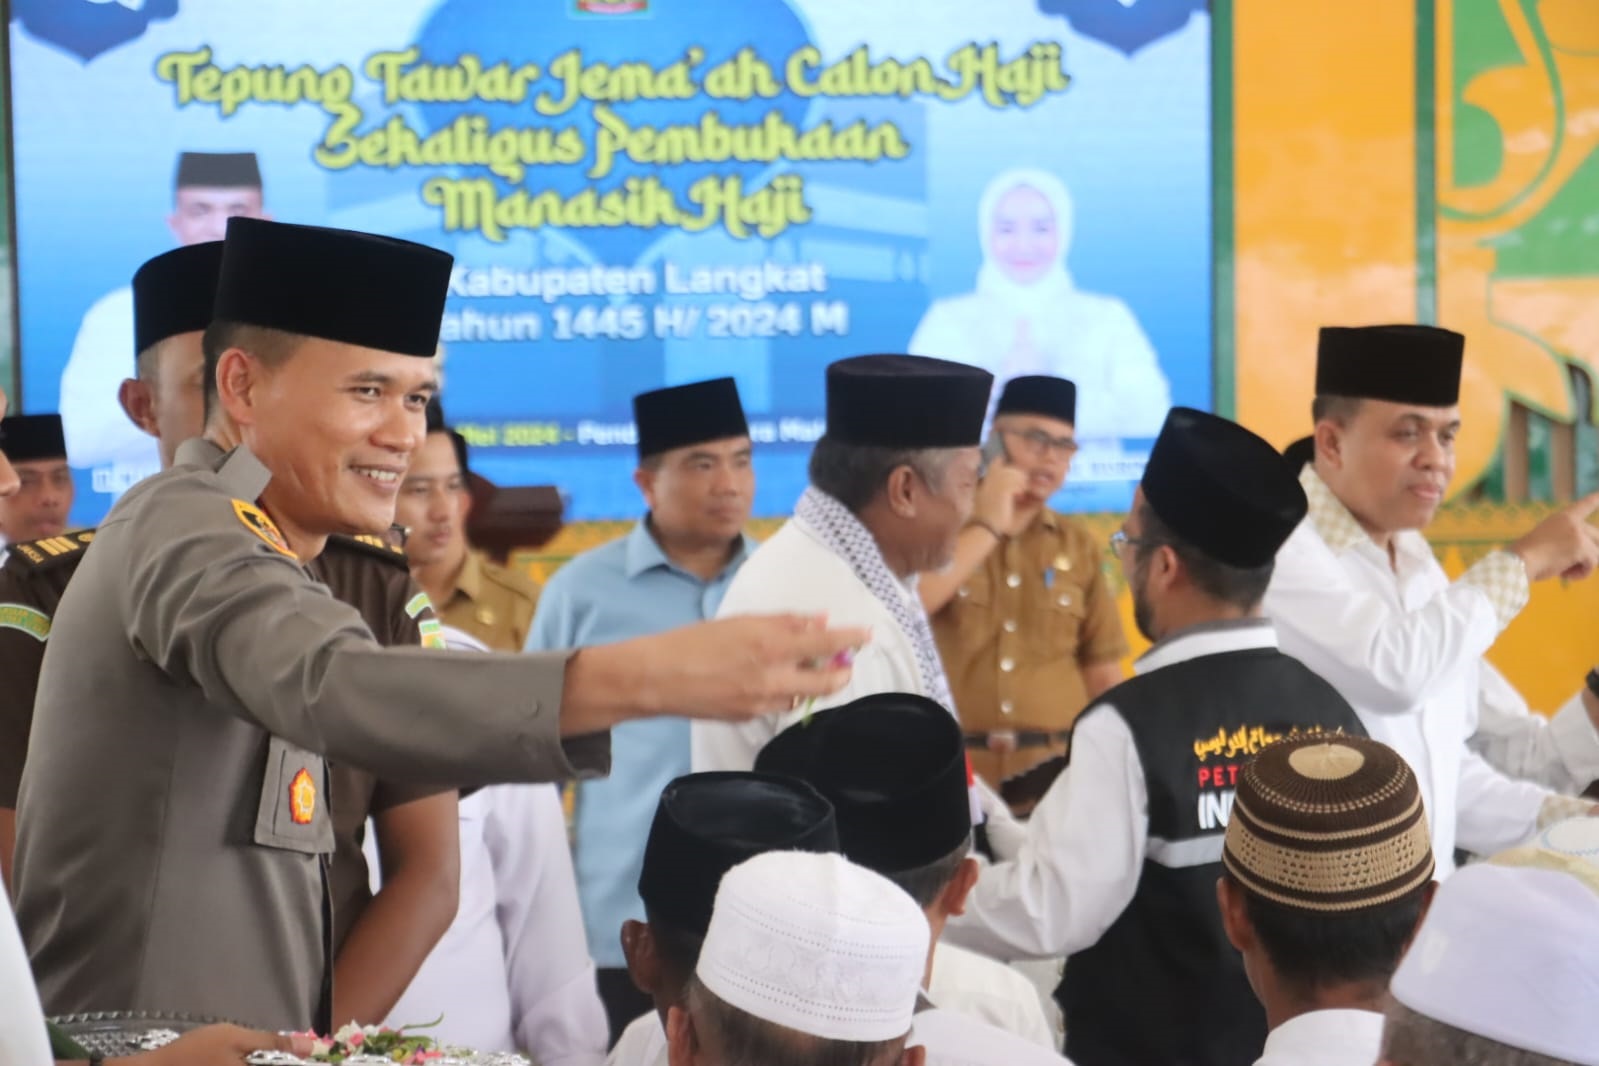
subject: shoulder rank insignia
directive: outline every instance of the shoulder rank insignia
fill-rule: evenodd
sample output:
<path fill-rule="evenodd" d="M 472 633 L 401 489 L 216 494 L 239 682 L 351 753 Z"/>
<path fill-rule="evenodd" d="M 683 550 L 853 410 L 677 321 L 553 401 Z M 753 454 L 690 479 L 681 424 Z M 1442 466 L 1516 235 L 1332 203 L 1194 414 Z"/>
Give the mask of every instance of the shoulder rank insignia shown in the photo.
<path fill-rule="evenodd" d="M 292 559 L 298 558 L 275 523 L 258 507 L 241 499 L 232 499 L 233 509 L 240 522 L 254 535 L 280 553 Z"/>
<path fill-rule="evenodd" d="M 290 813 L 292 821 L 299 825 L 309 824 L 315 815 L 317 789 L 308 768 L 302 768 L 294 775 L 289 787 Z"/>
<path fill-rule="evenodd" d="M 10 555 L 8 565 L 12 560 L 25 569 L 44 569 L 79 557 L 94 539 L 95 532 L 92 528 L 60 534 L 56 536 L 9 545 Z"/>
<path fill-rule="evenodd" d="M 404 548 L 391 539 L 369 534 L 362 534 L 353 536 L 335 535 L 328 538 L 328 544 L 366 553 L 403 568 L 408 568 L 408 561 Z"/>

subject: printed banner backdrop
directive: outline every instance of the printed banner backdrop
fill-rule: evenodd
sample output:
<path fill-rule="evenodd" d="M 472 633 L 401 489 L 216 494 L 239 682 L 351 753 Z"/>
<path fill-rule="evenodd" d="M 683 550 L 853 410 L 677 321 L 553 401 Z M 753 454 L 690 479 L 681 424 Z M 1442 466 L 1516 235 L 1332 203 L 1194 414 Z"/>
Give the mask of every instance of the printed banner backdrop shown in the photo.
<path fill-rule="evenodd" d="M 980 363 L 999 374 L 1058 372 L 1079 382 L 1079 456 L 1058 505 L 1067 510 L 1123 509 L 1168 405 L 1212 406 L 1211 287 L 1210 24 L 1203 0 L 925 0 L 910 7 L 831 0 L 280 0 L 269 7 L 216 0 L 14 0 L 11 37 L 23 408 L 62 411 L 81 488 L 74 520 L 96 522 L 117 493 L 153 468 L 156 453 L 116 406 L 117 383 L 133 371 L 129 277 L 140 261 L 181 241 L 214 239 L 227 212 L 381 232 L 444 247 L 458 260 L 441 340 L 446 411 L 474 446 L 474 469 L 500 484 L 558 484 L 572 520 L 636 514 L 630 396 L 645 389 L 720 375 L 737 377 L 757 446 L 757 514 L 786 514 L 803 485 L 809 448 L 823 428 L 825 364 L 852 353 L 910 351 Z M 175 202 L 175 161 L 183 151 L 256 153 L 263 187 L 210 204 Z"/>

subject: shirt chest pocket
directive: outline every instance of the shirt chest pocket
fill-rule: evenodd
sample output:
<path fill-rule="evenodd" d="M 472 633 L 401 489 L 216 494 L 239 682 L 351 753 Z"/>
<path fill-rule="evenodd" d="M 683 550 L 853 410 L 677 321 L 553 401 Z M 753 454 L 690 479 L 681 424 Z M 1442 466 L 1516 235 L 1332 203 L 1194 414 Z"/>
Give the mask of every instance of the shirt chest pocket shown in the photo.
<path fill-rule="evenodd" d="M 980 646 L 992 639 L 994 596 L 992 582 L 988 574 L 981 568 L 958 587 L 946 610 L 953 618 L 958 636 L 963 646 Z"/>
<path fill-rule="evenodd" d="M 273 736 L 269 743 L 253 837 L 257 845 L 311 854 L 331 854 L 334 849 L 334 834 L 328 809 L 326 769 L 323 757 Z"/>
<path fill-rule="evenodd" d="M 1042 585 L 1026 598 L 1027 605 L 1023 620 L 1024 638 L 1035 655 L 1047 657 L 1075 657 L 1087 614 L 1087 587 L 1076 580 L 1073 571 L 1047 570 Z"/>

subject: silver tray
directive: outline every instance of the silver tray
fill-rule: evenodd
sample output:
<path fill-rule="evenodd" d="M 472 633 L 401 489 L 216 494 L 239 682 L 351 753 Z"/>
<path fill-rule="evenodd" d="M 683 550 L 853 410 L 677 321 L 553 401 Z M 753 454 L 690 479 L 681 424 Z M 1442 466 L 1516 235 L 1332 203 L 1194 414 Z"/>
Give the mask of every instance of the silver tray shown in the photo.
<path fill-rule="evenodd" d="M 59 1030 L 92 1054 L 108 1057 L 125 1056 L 163 1046 L 189 1031 L 217 1023 L 223 1020 L 197 1016 L 151 1012 L 91 1012 L 55 1017 L 49 1019 Z"/>

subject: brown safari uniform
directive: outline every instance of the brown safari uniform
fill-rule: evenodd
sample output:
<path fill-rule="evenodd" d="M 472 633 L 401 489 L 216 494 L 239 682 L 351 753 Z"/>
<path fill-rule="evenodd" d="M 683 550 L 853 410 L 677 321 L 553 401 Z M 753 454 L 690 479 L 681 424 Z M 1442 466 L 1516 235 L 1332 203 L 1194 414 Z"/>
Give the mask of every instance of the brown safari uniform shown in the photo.
<path fill-rule="evenodd" d="M 464 656 L 429 648 L 381 648 L 358 611 L 339 601 L 294 557 L 271 520 L 254 505 L 270 474 L 246 448 L 216 459 L 191 441 L 179 451 L 178 466 L 136 485 L 107 515 L 51 623 L 20 794 L 16 878 L 17 915 L 47 1012 L 160 1011 L 225 1018 L 272 1030 L 327 1027 L 332 956 L 327 864 L 335 846 L 324 758 L 360 762 L 386 778 L 462 785 L 551 780 L 608 770 L 608 735 L 560 739 L 559 710 L 568 655 Z"/>
<path fill-rule="evenodd" d="M 0 683 L 0 808 L 14 810 L 31 728 L 40 668 L 56 609 L 96 532 L 91 529 L 15 545 L 0 572 Z M 404 552 L 375 537 L 332 537 L 308 570 L 327 585 L 334 597 L 357 608 L 378 642 L 386 646 L 415 646 L 423 643 L 420 626 L 438 627 L 430 606 L 410 578 Z M 445 790 L 436 785 L 382 782 L 366 771 L 345 765 L 328 767 L 336 850 L 329 871 L 335 921 L 334 943 L 337 948 L 371 898 L 369 874 L 361 843 L 368 816 Z M 212 461 L 221 457 L 222 450 L 212 447 L 204 452 Z"/>
<path fill-rule="evenodd" d="M 931 622 L 969 746 L 974 771 L 996 787 L 1004 780 L 1067 750 L 1066 735 L 1088 700 L 1081 672 L 1083 665 L 1121 659 L 1128 650 L 1115 604 L 1102 571 L 1105 552 L 1084 529 L 1046 508 L 1024 532 L 997 547 Z M 1009 755 L 996 755 L 977 743 L 983 735 L 996 731 L 1015 731 L 1023 746 Z"/>
<path fill-rule="evenodd" d="M 448 603 L 437 606 L 443 624 L 476 637 L 492 650 L 521 652 L 524 648 L 536 607 L 539 589 L 531 579 L 517 572 L 490 562 L 478 551 L 469 549 L 453 595 Z"/>

